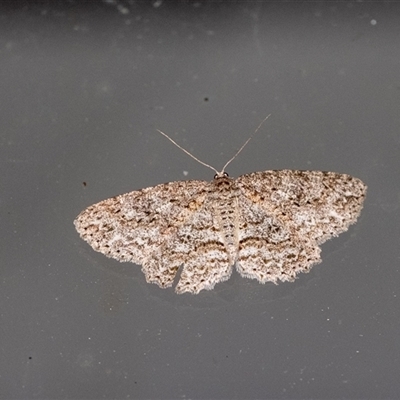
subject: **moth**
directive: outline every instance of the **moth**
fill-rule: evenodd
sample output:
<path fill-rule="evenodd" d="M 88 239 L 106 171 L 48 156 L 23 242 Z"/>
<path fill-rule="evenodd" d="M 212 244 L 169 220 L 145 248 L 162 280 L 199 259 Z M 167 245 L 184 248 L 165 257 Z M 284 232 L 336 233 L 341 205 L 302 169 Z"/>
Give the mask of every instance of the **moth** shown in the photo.
<path fill-rule="evenodd" d="M 140 264 L 147 282 L 166 288 L 173 285 L 175 278 L 180 275 L 175 290 L 178 294 L 186 292 L 197 294 L 202 290 L 212 290 L 217 283 L 229 280 L 234 265 L 241 276 L 257 280 L 261 283 L 294 281 L 298 273 L 309 271 L 311 267 L 321 261 L 319 245 L 345 231 L 356 221 L 362 209 L 367 187 L 360 179 L 348 175 L 333 172 L 286 170 L 273 170 L 242 175 L 235 179 L 228 176 L 225 169 L 243 149 L 269 116 L 268 115 L 237 152 L 220 171 L 196 158 L 164 133 L 159 131 L 178 147 L 197 161 L 213 170 L 215 174 L 213 181 L 190 180 L 165 183 L 113 197 L 90 206 L 79 214 L 74 223 L 79 234 L 93 249 L 120 261 Z"/>

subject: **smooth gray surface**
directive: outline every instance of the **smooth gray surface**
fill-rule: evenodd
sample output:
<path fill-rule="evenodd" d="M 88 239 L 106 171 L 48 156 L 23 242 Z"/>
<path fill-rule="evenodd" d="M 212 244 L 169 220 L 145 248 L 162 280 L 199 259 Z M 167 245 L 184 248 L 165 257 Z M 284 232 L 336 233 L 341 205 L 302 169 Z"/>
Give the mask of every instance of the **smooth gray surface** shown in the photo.
<path fill-rule="evenodd" d="M 399 3 L 318 2 L 304 3 L 149 3 L 111 1 L 83 6 L 76 2 L 0 10 L 1 183 L 0 398 L 19 398 L 398 398 L 400 394 L 399 298 L 400 230 L 400 152 L 400 46 Z M 114 195 L 168 181 L 187 179 L 212 179 L 214 173 L 193 161 L 154 130 L 160 128 L 204 161 L 220 169 L 269 112 L 273 115 L 227 171 L 233 176 L 254 171 L 280 168 L 327 170 L 349 173 L 362 179 L 370 187 L 360 219 L 349 231 L 323 245 L 322 263 L 293 283 L 262 285 L 234 274 L 230 280 L 199 296 L 179 295 L 146 283 L 138 265 L 119 263 L 93 251 L 75 232 L 72 221 L 87 206 Z"/>

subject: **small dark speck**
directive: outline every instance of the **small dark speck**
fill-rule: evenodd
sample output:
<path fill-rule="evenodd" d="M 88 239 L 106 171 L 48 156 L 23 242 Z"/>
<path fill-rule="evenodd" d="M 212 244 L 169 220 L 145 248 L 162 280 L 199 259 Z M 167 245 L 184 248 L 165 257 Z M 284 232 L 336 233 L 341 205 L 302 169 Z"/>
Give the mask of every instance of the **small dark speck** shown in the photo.
<path fill-rule="evenodd" d="M 87 182 L 85 181 L 82 182 L 82 183 L 85 188 L 87 186 Z"/>
<path fill-rule="evenodd" d="M 206 96 L 204 99 L 205 102 L 208 102 L 209 100 L 208 96 L 207 98 Z"/>

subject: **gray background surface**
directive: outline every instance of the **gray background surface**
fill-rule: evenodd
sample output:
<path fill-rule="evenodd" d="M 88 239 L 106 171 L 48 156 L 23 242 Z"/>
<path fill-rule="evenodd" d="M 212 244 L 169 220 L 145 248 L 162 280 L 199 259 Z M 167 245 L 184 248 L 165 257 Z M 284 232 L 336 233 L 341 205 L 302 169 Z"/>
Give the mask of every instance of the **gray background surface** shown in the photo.
<path fill-rule="evenodd" d="M 400 3 L 343 2 L 289 3 L 271 2 L 93 2 L 86 6 L 73 1 L 11 8 L 0 7 L 0 160 L 1 164 L 0 339 L 0 398 L 398 398 L 400 394 L 399 244 L 400 170 Z M 186 179 L 212 179 L 213 172 L 196 163 L 155 131 L 160 128 L 201 159 L 220 169 L 269 112 L 272 116 L 228 170 L 231 176 L 269 169 L 310 169 L 343 172 L 359 177 L 370 187 L 360 219 L 349 231 L 321 246 L 323 262 L 293 283 L 262 285 L 234 274 L 230 280 L 196 296 L 182 295 L 146 283 L 139 266 L 119 263 L 93 251 L 77 234 L 71 222 L 86 206 L 118 194 L 164 182 Z"/>

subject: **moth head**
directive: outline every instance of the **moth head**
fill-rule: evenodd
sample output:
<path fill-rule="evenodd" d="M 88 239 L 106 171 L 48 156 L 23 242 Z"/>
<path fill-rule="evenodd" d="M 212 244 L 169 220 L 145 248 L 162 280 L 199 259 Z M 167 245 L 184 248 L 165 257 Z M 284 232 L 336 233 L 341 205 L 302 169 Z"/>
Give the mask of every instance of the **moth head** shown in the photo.
<path fill-rule="evenodd" d="M 217 172 L 214 176 L 214 179 L 225 178 L 229 178 L 229 174 L 227 172 L 223 171 L 218 173 Z"/>

